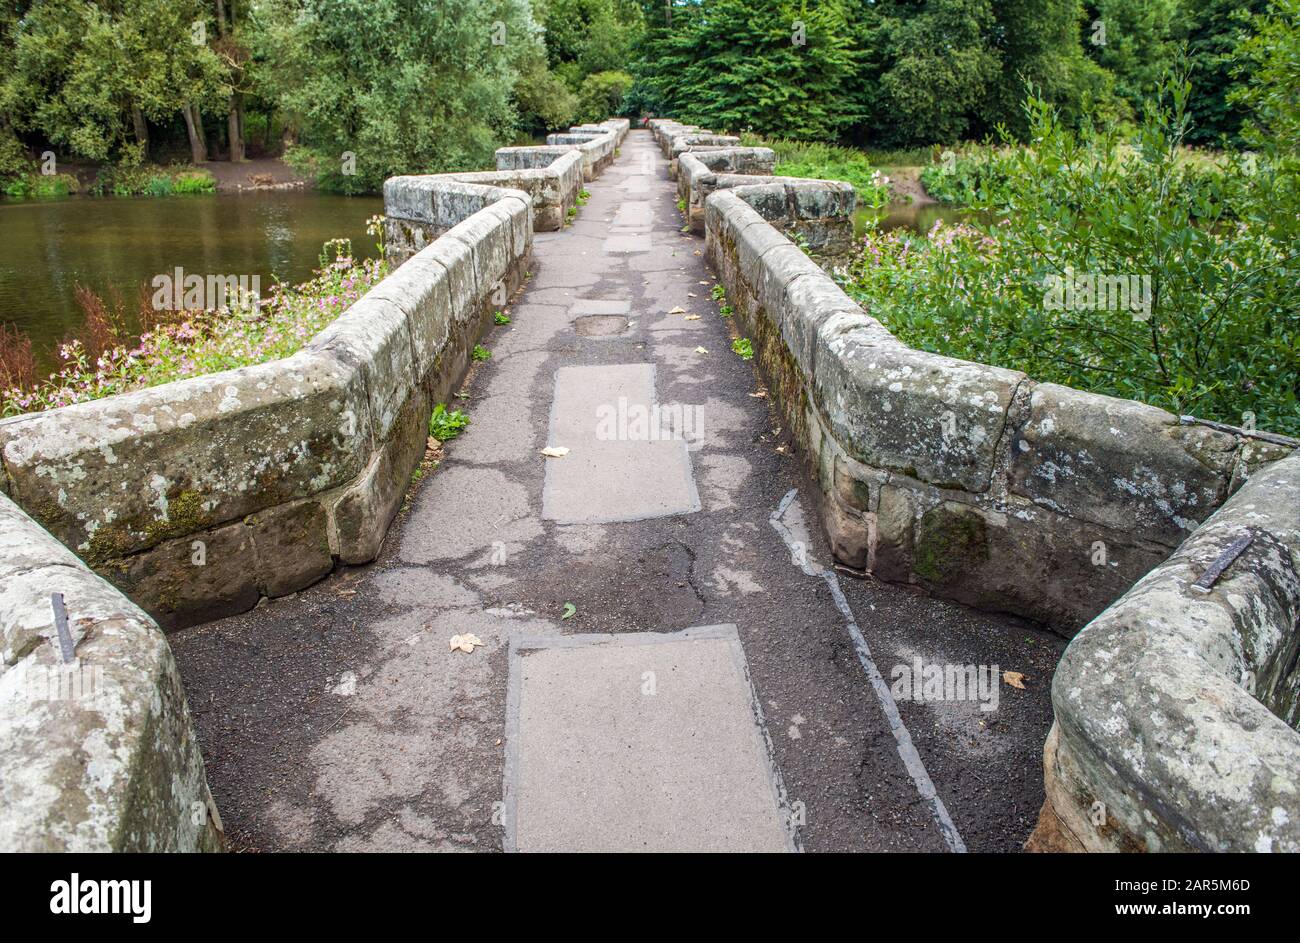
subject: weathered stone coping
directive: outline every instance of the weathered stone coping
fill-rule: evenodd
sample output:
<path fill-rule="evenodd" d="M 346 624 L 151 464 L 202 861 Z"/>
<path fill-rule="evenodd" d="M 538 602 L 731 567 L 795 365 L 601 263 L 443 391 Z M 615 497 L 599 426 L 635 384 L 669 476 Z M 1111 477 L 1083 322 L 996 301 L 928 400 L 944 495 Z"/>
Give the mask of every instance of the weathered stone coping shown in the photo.
<path fill-rule="evenodd" d="M 579 126 L 566 133 L 554 133 L 547 136 L 547 148 L 561 147 L 567 149 L 577 149 L 582 155 L 585 180 L 592 180 L 612 162 L 618 147 L 626 135 L 630 126 L 628 119 L 611 119 L 596 126 Z M 497 149 L 498 168 L 504 160 L 514 167 L 515 152 L 526 151 L 539 152 L 543 146 Z"/>
<path fill-rule="evenodd" d="M 1046 804 L 1029 848 L 1049 850 L 1130 851 L 1300 851 L 1300 672 L 1296 671 L 1300 642 L 1300 457 L 1299 453 L 1258 471 L 1166 561 L 1155 568 L 1077 635 L 1064 654 L 1051 687 L 1055 720 L 1045 753 Z M 1253 534 L 1253 541 L 1205 595 L 1190 586 L 1242 534 Z"/>
<path fill-rule="evenodd" d="M 204 765 L 172 653 L 157 624 L 6 498 L 0 495 L 0 830 L 0 852 L 111 852 L 218 851 L 223 847 L 220 828 L 206 781 Z M 65 666 L 55 628 L 50 595 L 63 593 L 76 660 Z"/>
<path fill-rule="evenodd" d="M 445 399 L 468 367 L 470 348 L 490 324 L 492 312 L 520 282 L 532 247 L 531 198 L 522 191 L 458 182 L 426 183 L 395 184 L 403 210 L 426 212 L 450 229 L 425 247 L 395 244 L 395 261 L 417 253 L 296 353 L 287 359 L 194 378 L 0 422 L 0 447 L 7 491 L 24 510 L 169 629 L 249 609 L 263 596 L 281 596 L 310 584 L 341 563 L 372 560 L 424 448 L 427 420 L 434 401 Z"/>
<path fill-rule="evenodd" d="M 461 219 L 456 200 L 450 198 L 454 192 L 451 188 L 416 205 L 398 205 L 395 201 L 404 199 L 406 195 L 393 189 L 393 181 L 423 180 L 430 191 L 437 182 L 474 184 L 519 190 L 528 193 L 532 200 L 534 231 L 554 231 L 563 228 L 569 209 L 575 206 L 583 184 L 582 154 L 568 147 L 527 155 L 533 166 L 498 169 L 494 171 L 468 172 L 393 178 L 385 183 L 385 215 L 389 220 L 400 219 L 428 227 L 427 237 L 436 236 Z M 413 196 L 421 191 L 415 184 L 403 183 L 403 187 Z M 500 164 L 502 155 L 498 152 L 497 159 Z"/>
<path fill-rule="evenodd" d="M 703 151 L 722 148 L 740 148 L 740 138 L 736 136 L 701 133 L 684 133 L 671 137 L 666 151 L 669 159 L 669 177 L 674 180 L 678 173 L 680 156 L 689 151 Z"/>
<path fill-rule="evenodd" d="M 842 292 L 831 277 L 764 219 L 765 201 L 743 199 L 740 190 L 717 190 L 706 199 L 706 251 L 796 433 L 814 458 L 827 499 L 824 516 L 839 561 L 887 580 L 905 582 L 984 608 L 1026 615 L 1067 633 L 1085 624 L 1158 563 L 1218 507 L 1247 475 L 1290 450 L 1193 424 L 1153 407 L 1034 381 L 1018 372 L 909 349 Z"/>

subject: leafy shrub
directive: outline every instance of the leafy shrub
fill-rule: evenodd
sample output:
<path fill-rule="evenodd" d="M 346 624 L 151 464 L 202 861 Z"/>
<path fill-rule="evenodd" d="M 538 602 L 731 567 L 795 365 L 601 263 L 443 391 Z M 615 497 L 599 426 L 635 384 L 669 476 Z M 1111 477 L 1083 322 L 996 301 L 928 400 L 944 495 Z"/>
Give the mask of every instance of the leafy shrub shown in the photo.
<path fill-rule="evenodd" d="M 3 190 L 6 195 L 13 198 L 51 198 L 64 197 L 79 192 L 80 184 L 77 178 L 71 174 L 62 173 L 47 175 L 36 172 L 32 172 L 9 179 L 4 185 Z"/>
<path fill-rule="evenodd" d="M 1131 145 L 1112 132 L 1068 132 L 1045 102 L 1031 99 L 1027 108 L 1035 148 L 1008 151 L 1001 188 L 982 186 L 974 207 L 996 217 L 989 224 L 937 226 L 925 237 L 869 231 L 856 260 L 844 274 L 845 286 L 904 341 L 918 348 L 1023 370 L 1034 378 L 1150 403 L 1177 413 L 1239 424 L 1250 414 L 1261 428 L 1300 434 L 1300 310 L 1294 290 L 1300 276 L 1295 245 L 1300 189 L 1294 165 L 1268 159 L 1227 161 L 1210 176 L 1189 165 L 1180 150 L 1187 126 L 1188 82 L 1179 78 L 1166 87 L 1166 100 L 1149 114 Z M 1145 279 L 1147 305 L 1123 307 L 1093 290 L 1111 277 L 1123 277 L 1140 292 Z M 1062 306 L 1056 289 L 1067 284 L 1081 291 Z"/>
<path fill-rule="evenodd" d="M 577 122 L 582 123 L 592 123 L 599 122 L 619 113 L 622 107 L 624 94 L 633 85 L 633 78 L 630 74 L 620 71 L 606 71 L 590 74 L 583 80 L 578 93 Z"/>
<path fill-rule="evenodd" d="M 162 167 L 155 165 L 127 165 L 121 164 L 102 171 L 91 190 L 94 194 L 124 196 L 141 195 L 163 197 L 177 194 L 210 193 L 215 191 L 215 179 L 208 170 L 185 165 Z"/>
<path fill-rule="evenodd" d="M 927 193 L 939 202 L 964 206 L 980 202 L 997 202 L 1005 198 L 1007 177 L 1009 166 L 1004 154 L 993 148 L 974 146 L 960 153 L 945 151 L 938 160 L 922 169 L 920 179 Z"/>

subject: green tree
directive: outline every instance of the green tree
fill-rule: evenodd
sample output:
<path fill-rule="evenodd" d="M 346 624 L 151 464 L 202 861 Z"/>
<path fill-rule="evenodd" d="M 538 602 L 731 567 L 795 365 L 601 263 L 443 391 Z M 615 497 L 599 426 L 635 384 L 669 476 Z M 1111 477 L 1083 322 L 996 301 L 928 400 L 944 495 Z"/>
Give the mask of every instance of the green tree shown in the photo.
<path fill-rule="evenodd" d="M 699 4 L 673 8 L 672 24 L 648 32 L 638 67 L 647 92 L 657 96 L 666 111 L 678 118 L 721 129 L 744 130 L 803 139 L 833 139 L 858 118 L 853 100 L 846 93 L 855 58 L 844 5 L 836 0 L 814 4 L 781 0 L 702 0 Z"/>
<path fill-rule="evenodd" d="M 625 71 L 612 70 L 592 74 L 586 77 L 580 90 L 577 117 L 578 122 L 598 122 L 621 111 L 625 94 L 633 83 L 633 77 Z"/>
<path fill-rule="evenodd" d="M 859 76 L 859 82 L 865 81 L 870 112 L 869 135 L 873 143 L 894 146 L 957 140 L 967 134 L 973 111 L 997 76 L 998 59 L 986 38 L 993 24 L 992 0 L 929 0 L 921 4 L 894 1 L 879 5 L 877 14 L 867 13 L 868 20 L 875 19 L 863 41 L 883 51 L 879 77 Z"/>
<path fill-rule="evenodd" d="M 1002 124 L 1023 140 L 1030 130 L 1022 104 L 1028 91 L 1057 109 L 1067 124 L 1077 124 L 1084 114 L 1112 96 L 1113 79 L 1084 54 L 1079 31 L 1085 13 L 1079 0 L 998 0 L 992 5 L 996 20 L 989 36 L 999 62 L 999 71 L 979 109 L 975 129 L 986 135 Z"/>
<path fill-rule="evenodd" d="M 1083 48 L 1090 58 L 1114 76 L 1116 94 L 1125 101 L 1131 114 L 1139 115 L 1164 75 L 1175 62 L 1178 50 L 1174 37 L 1179 11 L 1179 0 L 1096 0 L 1086 6 Z"/>
<path fill-rule="evenodd" d="M 290 160 L 316 174 L 323 187 L 344 192 L 372 191 L 393 174 L 436 172 L 490 166 L 494 148 L 509 141 L 517 125 L 513 94 L 521 65 L 530 61 L 540 50 L 541 34 L 525 0 L 268 0 L 253 14 L 259 19 L 253 49 L 272 66 L 264 70 L 264 86 L 287 114 L 301 142 L 289 151 Z"/>
<path fill-rule="evenodd" d="M 93 3 L 82 0 L 35 0 L 12 25 L 11 67 L 3 79 L 5 89 L 0 95 L 20 106 L 6 113 L 6 119 L 17 131 L 34 134 L 77 155 L 100 160 L 140 158 L 148 145 L 147 120 L 170 121 L 179 113 L 193 116 L 193 107 L 220 94 L 224 78 L 222 63 L 205 44 L 192 41 L 194 23 L 203 19 L 207 8 L 198 0 L 125 0 Z"/>
<path fill-rule="evenodd" d="M 598 72 L 624 70 L 629 66 L 634 46 L 644 32 L 645 22 L 640 4 L 631 0 L 545 0 L 538 6 L 538 19 L 544 25 L 547 57 L 551 70 L 562 77 L 574 91 L 579 89 L 587 76 Z"/>
<path fill-rule="evenodd" d="M 1248 77 L 1246 82 L 1229 91 L 1227 96 L 1229 105 L 1242 108 L 1247 113 L 1243 135 L 1252 146 L 1269 153 L 1296 157 L 1300 146 L 1300 0 L 1275 0 L 1266 12 L 1255 16 L 1251 22 L 1253 29 L 1237 49 L 1235 75 Z"/>
<path fill-rule="evenodd" d="M 1235 50 L 1245 36 L 1248 16 L 1262 12 L 1267 0 L 1179 0 L 1180 7 L 1175 38 L 1185 45 L 1191 70 L 1192 93 L 1188 109 L 1192 123 L 1187 136 L 1189 143 L 1216 145 L 1227 139 L 1228 143 L 1239 144 L 1244 112 L 1243 107 L 1230 101 L 1229 96 L 1233 89 L 1249 81 L 1249 70 L 1236 70 Z"/>

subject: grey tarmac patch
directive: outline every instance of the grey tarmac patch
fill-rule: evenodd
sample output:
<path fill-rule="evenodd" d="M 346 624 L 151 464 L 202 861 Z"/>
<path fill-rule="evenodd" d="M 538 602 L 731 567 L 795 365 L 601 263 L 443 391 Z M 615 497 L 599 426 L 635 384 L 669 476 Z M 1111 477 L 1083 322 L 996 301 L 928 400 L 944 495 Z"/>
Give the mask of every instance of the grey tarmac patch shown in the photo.
<path fill-rule="evenodd" d="M 542 518 L 563 523 L 602 523 L 634 521 L 699 511 L 700 502 L 693 477 L 687 441 L 679 438 L 607 438 L 602 433 L 610 424 L 601 417 L 645 409 L 647 416 L 655 403 L 654 364 L 627 364 L 604 366 L 570 366 L 557 370 L 547 446 L 570 449 L 564 457 L 546 459 Z M 629 422 L 625 431 L 635 432 Z"/>
<path fill-rule="evenodd" d="M 793 814 L 771 757 L 771 748 L 735 625 L 716 625 L 670 632 L 512 638 L 507 703 L 504 809 L 506 851 L 776 852 L 797 850 Z"/>

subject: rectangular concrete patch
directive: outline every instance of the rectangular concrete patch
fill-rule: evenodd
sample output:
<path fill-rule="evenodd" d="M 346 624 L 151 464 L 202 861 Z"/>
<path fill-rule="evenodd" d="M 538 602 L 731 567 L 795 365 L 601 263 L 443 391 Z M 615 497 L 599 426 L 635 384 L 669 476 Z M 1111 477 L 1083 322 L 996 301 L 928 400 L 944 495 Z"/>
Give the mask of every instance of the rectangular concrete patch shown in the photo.
<path fill-rule="evenodd" d="M 504 803 L 506 850 L 526 852 L 793 852 L 792 822 L 734 624 L 667 632 L 516 638 L 511 642 Z"/>
<path fill-rule="evenodd" d="M 624 254 L 649 252 L 652 248 L 652 238 L 649 232 L 643 233 L 621 234 L 612 234 L 603 242 L 603 252 L 611 254 Z"/>
<path fill-rule="evenodd" d="M 699 511 L 700 503 L 691 468 L 688 443 L 682 438 L 654 438 L 655 429 L 640 433 L 633 422 L 619 422 L 619 417 L 651 416 L 655 400 L 653 364 L 627 364 L 621 365 L 564 367 L 557 371 L 547 444 L 570 449 L 562 458 L 546 458 L 542 518 L 567 523 L 605 523 L 640 520 Z"/>
<path fill-rule="evenodd" d="M 589 299 L 575 299 L 569 307 L 569 312 L 571 317 L 591 315 L 630 315 L 630 299 L 593 298 Z"/>

